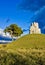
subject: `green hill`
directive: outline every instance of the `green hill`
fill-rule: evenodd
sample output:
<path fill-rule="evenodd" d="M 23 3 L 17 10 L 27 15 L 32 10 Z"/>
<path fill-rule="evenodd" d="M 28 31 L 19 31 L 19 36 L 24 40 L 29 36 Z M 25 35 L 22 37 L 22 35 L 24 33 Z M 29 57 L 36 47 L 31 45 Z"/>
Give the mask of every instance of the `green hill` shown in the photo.
<path fill-rule="evenodd" d="M 7 44 L 7 48 L 13 49 L 22 48 L 45 48 L 45 35 L 43 34 L 30 34 L 32 35 L 29 34 L 27 35 L 26 35 L 22 37 L 17 40 L 12 42 L 13 43 Z"/>
<path fill-rule="evenodd" d="M 13 43 L 5 44 L 0 44 L 0 64 L 3 65 L 45 65 L 45 35 L 44 34 L 36 35 L 38 34 L 34 35 L 35 34 L 31 35 L 26 35 L 22 37 L 17 40 L 12 42 Z"/>

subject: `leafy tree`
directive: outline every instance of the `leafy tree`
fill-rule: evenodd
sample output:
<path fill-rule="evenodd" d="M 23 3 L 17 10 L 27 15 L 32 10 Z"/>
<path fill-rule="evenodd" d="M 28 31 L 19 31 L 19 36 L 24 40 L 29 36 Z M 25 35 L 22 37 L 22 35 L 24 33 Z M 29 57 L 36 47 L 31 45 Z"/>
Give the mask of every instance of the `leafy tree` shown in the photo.
<path fill-rule="evenodd" d="M 6 29 L 4 29 L 5 34 L 7 32 L 8 32 L 13 36 L 19 36 L 23 33 L 22 29 L 15 24 L 11 24 L 10 26 L 6 27 Z"/>

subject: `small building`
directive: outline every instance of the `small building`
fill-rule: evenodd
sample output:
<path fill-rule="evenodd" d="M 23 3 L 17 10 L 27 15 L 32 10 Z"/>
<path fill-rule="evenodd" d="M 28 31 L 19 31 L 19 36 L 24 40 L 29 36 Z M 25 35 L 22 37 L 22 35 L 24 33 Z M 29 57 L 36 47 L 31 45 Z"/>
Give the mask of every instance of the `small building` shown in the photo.
<path fill-rule="evenodd" d="M 36 22 L 32 23 L 32 24 L 30 28 L 30 34 L 41 34 L 41 29 L 39 28 L 39 24 Z"/>

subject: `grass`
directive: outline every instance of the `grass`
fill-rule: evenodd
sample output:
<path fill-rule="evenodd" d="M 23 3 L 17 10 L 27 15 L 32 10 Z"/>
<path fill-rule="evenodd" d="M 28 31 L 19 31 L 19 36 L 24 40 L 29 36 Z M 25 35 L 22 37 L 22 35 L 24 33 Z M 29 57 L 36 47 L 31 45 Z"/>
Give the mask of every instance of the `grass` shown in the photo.
<path fill-rule="evenodd" d="M 43 34 L 30 34 L 32 35 L 29 34 L 27 35 L 26 35 L 22 37 L 17 40 L 12 42 L 13 43 L 5 44 L 0 44 L 0 64 L 3 65 L 45 65 L 45 35 Z"/>
<path fill-rule="evenodd" d="M 38 34 L 34 35 L 32 34 L 31 36 L 30 34 L 25 36 L 24 36 L 19 39 L 15 41 L 10 44 L 6 45 L 9 46 L 11 48 L 37 48 L 35 47 L 41 48 L 45 48 L 45 35 L 42 34 L 38 35 L 40 34 L 36 35 Z"/>
<path fill-rule="evenodd" d="M 0 65 L 45 65 L 45 52 L 43 51 L 34 51 L 30 49 L 26 50 L 28 49 L 23 49 L 22 51 L 21 49 L 14 52 L 14 53 L 1 50 L 0 51 Z"/>
<path fill-rule="evenodd" d="M 16 50 L 14 49 L 25 48 L 29 48 L 27 49 L 31 48 L 35 48 L 38 49 L 36 48 L 41 49 L 41 48 L 45 49 L 45 34 L 30 34 L 32 35 L 28 34 L 29 35 L 26 35 L 22 37 L 15 41 L 14 41 L 11 43 L 3 45 L 4 44 L 0 45 L 0 48 L 2 48 L 2 46 L 6 48 L 4 49 L 13 49 Z"/>

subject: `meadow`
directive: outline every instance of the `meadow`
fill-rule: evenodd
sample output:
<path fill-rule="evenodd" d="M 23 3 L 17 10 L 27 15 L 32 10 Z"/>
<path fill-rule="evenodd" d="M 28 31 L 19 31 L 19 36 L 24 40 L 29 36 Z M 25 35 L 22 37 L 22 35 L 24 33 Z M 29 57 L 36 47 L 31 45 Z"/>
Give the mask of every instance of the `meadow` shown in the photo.
<path fill-rule="evenodd" d="M 32 35 L 29 34 L 27 35 L 26 35 L 20 38 L 15 41 L 14 41 L 11 43 L 5 44 L 1 46 L 7 46 L 4 48 L 8 49 L 6 48 L 11 49 L 15 49 L 13 50 L 20 48 L 36 48 L 41 49 L 39 48 L 45 49 L 45 34 L 30 34 Z"/>
<path fill-rule="evenodd" d="M 27 35 L 26 35 L 18 39 L 17 40 L 7 44 L 0 44 L 0 65 L 45 65 L 45 34 L 30 34 L 32 35 L 29 34 Z"/>

